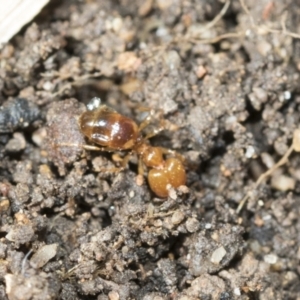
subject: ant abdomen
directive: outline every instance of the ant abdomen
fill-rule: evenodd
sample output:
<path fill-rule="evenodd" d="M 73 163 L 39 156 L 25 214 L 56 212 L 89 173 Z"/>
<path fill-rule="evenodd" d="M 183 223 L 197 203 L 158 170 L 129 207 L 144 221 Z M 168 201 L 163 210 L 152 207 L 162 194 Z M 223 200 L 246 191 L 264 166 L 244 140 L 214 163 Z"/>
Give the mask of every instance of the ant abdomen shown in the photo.
<path fill-rule="evenodd" d="M 165 163 L 162 169 L 153 169 L 149 170 L 148 175 L 148 182 L 152 191 L 158 196 L 164 198 L 168 196 L 168 185 L 173 186 L 171 187 L 177 188 L 182 185 L 185 185 L 186 181 L 186 173 L 184 167 L 182 163 L 179 159 L 175 158 L 168 158 Z"/>
<path fill-rule="evenodd" d="M 124 116 L 109 108 L 105 106 L 102 106 L 97 109 L 85 112 L 80 116 L 79 121 L 79 125 L 81 130 L 83 134 L 93 142 L 98 145 L 112 149 L 117 150 L 122 150 L 131 149 L 136 143 L 138 136 L 139 132 L 137 124 L 131 119 Z"/>

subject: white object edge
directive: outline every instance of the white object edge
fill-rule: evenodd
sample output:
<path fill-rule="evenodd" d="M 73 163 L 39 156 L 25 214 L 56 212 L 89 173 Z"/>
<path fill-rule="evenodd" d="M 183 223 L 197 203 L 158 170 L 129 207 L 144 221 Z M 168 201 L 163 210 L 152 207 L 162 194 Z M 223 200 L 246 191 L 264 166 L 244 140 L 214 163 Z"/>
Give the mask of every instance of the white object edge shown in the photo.
<path fill-rule="evenodd" d="M 19 32 L 21 28 L 34 18 L 49 1 L 50 0 L 0 0 L 0 48 L 12 38 L 15 34 Z"/>

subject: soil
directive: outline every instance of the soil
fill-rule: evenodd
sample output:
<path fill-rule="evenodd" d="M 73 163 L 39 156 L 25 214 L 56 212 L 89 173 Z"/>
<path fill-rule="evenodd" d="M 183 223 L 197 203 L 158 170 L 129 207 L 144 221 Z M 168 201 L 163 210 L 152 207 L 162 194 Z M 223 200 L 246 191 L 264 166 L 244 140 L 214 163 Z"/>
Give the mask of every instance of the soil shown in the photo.
<path fill-rule="evenodd" d="M 65 0 L 51 2 L 36 19 L 11 40 L 0 52 L 0 195 L 0 300 L 85 299 L 201 300 L 258 299 L 300 299 L 300 155 L 294 151 L 285 164 L 259 185 L 255 186 L 256 179 L 281 158 L 291 145 L 294 131 L 299 127 L 300 105 L 300 35 L 300 2 L 293 0 L 235 0 L 231 1 L 181 0 Z M 137 158 L 133 155 L 125 171 L 117 173 L 102 171 L 116 166 L 114 154 L 107 152 L 87 151 L 78 145 L 89 144 L 78 128 L 78 118 L 86 109 L 86 104 L 97 95 L 105 104 L 140 123 L 147 114 L 141 107 L 150 108 L 157 112 L 146 132 L 151 132 L 163 119 L 165 128 L 150 140 L 151 144 L 173 149 L 184 156 L 187 175 L 186 187 L 170 190 L 168 199 L 160 199 L 152 193 L 146 181 L 138 177 Z M 237 208 L 246 194 L 248 200 L 238 213 Z"/>

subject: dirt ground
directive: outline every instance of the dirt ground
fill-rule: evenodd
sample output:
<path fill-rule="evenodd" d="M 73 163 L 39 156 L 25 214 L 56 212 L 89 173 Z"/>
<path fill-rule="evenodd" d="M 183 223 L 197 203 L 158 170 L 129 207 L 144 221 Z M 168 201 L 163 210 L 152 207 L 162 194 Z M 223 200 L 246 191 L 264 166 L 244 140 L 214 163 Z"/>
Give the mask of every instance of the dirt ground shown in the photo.
<path fill-rule="evenodd" d="M 0 300 L 87 299 L 200 300 L 259 299 L 300 299 L 300 157 L 297 146 L 284 164 L 255 185 L 257 179 L 286 153 L 293 142 L 294 131 L 299 127 L 300 107 L 300 0 L 135 0 L 63 0 L 50 2 L 40 15 L 0 51 L 0 220 Z M 139 108 L 146 107 L 163 112 L 166 128 L 151 140 L 151 144 L 173 149 L 184 156 L 188 186 L 170 190 L 168 199 L 159 199 L 151 191 L 146 180 L 140 185 L 137 179 L 137 158 L 133 156 L 126 170 L 117 174 L 101 170 L 115 166 L 114 155 L 108 152 L 84 151 L 81 147 L 69 146 L 89 143 L 78 129 L 78 118 L 94 95 L 100 97 L 104 103 L 140 123 L 146 114 Z M 157 114 L 146 132 L 158 125 L 161 117 Z M 246 202 L 236 210 L 246 195 Z"/>

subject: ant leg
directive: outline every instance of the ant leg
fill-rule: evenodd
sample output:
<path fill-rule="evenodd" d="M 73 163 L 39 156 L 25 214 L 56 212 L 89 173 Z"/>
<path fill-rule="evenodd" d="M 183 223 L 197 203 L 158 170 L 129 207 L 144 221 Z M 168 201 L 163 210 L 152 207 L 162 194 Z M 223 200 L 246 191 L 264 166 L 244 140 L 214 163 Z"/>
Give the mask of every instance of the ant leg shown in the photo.
<path fill-rule="evenodd" d="M 138 174 L 136 178 L 136 184 L 139 186 L 143 185 L 144 181 L 144 171 L 145 173 L 143 162 L 141 158 L 141 156 L 138 161 Z"/>
<path fill-rule="evenodd" d="M 122 158 L 121 157 L 121 162 L 120 162 L 122 170 L 123 169 L 125 169 L 128 164 L 129 160 L 132 155 L 132 152 L 130 152 Z"/>
<path fill-rule="evenodd" d="M 83 146 L 82 148 L 86 150 L 95 151 L 108 151 L 107 149 L 98 147 L 97 146 L 87 145 L 81 145 Z"/>
<path fill-rule="evenodd" d="M 159 133 L 165 128 L 161 127 L 158 127 L 160 128 L 155 129 L 144 137 L 144 139 L 145 141 L 155 136 Z"/>
<path fill-rule="evenodd" d="M 80 144 L 64 143 L 58 143 L 60 144 L 56 144 L 53 146 L 66 147 L 74 147 L 81 148 L 86 150 L 95 151 L 108 151 L 110 150 L 104 147 L 99 147 L 91 145 L 84 144 Z"/>
<path fill-rule="evenodd" d="M 159 126 L 158 128 L 153 130 L 147 134 L 144 138 L 144 140 L 147 140 L 158 134 L 160 132 L 165 129 L 165 121 L 163 117 L 163 110 L 159 109 L 157 118 L 159 119 Z M 149 125 L 154 118 L 155 110 L 151 109 L 143 108 L 144 112 L 145 111 L 149 110 L 150 112 L 149 114 L 142 123 L 141 123 L 139 127 L 139 131 L 141 131 Z"/>
<path fill-rule="evenodd" d="M 144 108 L 140 108 L 138 109 L 144 112 L 149 112 L 149 113 L 145 119 L 143 120 L 139 126 L 139 131 L 141 131 L 147 127 L 151 122 L 154 117 L 155 111 L 153 109 L 142 107 Z"/>
<path fill-rule="evenodd" d="M 145 171 L 144 168 L 143 162 L 141 156 L 138 161 L 138 173 L 140 176 L 144 176 Z"/>
<path fill-rule="evenodd" d="M 132 152 L 130 152 L 124 157 L 123 158 L 118 155 L 119 154 L 114 154 L 113 156 L 113 160 L 117 162 L 120 162 L 121 167 L 105 168 L 101 168 L 100 171 L 103 172 L 108 172 L 117 173 L 121 172 L 125 169 L 128 164 L 128 162 L 132 154 Z"/>
<path fill-rule="evenodd" d="M 158 147 L 161 149 L 162 153 L 166 155 L 170 155 L 175 157 L 181 161 L 183 164 L 185 161 L 185 157 L 179 153 L 173 150 L 166 148 L 162 147 Z"/>
<path fill-rule="evenodd" d="M 140 107 L 137 109 L 143 112 L 149 112 L 149 113 L 145 119 L 142 122 L 139 126 L 139 131 L 140 131 L 147 127 L 151 122 L 154 118 L 155 117 L 155 113 L 158 113 L 158 116 L 155 118 L 158 118 L 160 121 L 160 127 L 164 127 L 162 126 L 163 120 L 163 115 L 164 113 L 162 109 L 153 109 L 146 107 Z"/>
<path fill-rule="evenodd" d="M 115 162 L 119 163 L 123 161 L 123 157 L 121 157 L 118 153 L 114 153 L 112 156 L 112 160 Z"/>
<path fill-rule="evenodd" d="M 99 151 L 110 152 L 114 152 L 117 150 L 112 148 L 106 147 L 100 147 L 92 145 L 85 144 L 81 144 L 65 143 L 60 143 L 58 144 L 54 144 L 54 146 L 58 147 L 75 147 L 80 148 L 91 151 Z"/>
<path fill-rule="evenodd" d="M 159 119 L 159 124 L 158 128 L 153 130 L 146 135 L 143 140 L 145 141 L 151 138 L 156 135 L 167 127 L 167 124 L 171 125 L 169 129 L 170 130 L 176 130 L 173 128 L 179 129 L 177 125 L 171 123 L 167 123 L 164 117 L 164 112 L 161 108 L 156 110 L 145 107 L 139 107 L 138 109 L 141 111 L 145 112 L 149 112 L 148 116 L 145 118 L 139 126 L 139 132 L 141 131 L 149 125 L 154 118 L 155 114 L 156 111 L 157 113 L 157 117 L 156 115 L 155 119 Z"/>

